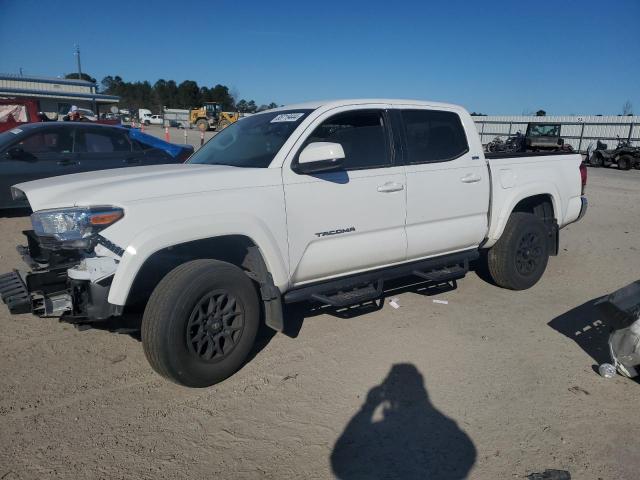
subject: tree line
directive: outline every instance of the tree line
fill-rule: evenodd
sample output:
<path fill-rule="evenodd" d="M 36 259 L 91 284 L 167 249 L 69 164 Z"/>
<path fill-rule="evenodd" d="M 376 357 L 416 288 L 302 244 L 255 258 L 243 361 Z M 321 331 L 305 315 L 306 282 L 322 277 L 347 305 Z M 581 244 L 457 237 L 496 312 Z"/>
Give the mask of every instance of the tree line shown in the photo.
<path fill-rule="evenodd" d="M 243 113 L 252 113 L 278 107 L 277 103 L 259 105 L 253 100 L 242 99 L 237 102 L 227 86 L 218 84 L 212 87 L 200 86 L 195 81 L 186 80 L 178 84 L 173 80 L 158 79 L 153 85 L 149 81 L 126 82 L 119 75 L 103 77 L 100 83 L 100 93 L 119 96 L 121 108 L 137 109 L 144 108 L 149 109 L 156 113 L 162 113 L 163 107 L 181 109 L 198 108 L 206 102 L 216 102 L 221 104 L 224 111 L 239 111 Z M 82 79 L 96 82 L 93 78 L 83 72 Z M 78 78 L 78 74 L 68 74 L 66 78 Z"/>

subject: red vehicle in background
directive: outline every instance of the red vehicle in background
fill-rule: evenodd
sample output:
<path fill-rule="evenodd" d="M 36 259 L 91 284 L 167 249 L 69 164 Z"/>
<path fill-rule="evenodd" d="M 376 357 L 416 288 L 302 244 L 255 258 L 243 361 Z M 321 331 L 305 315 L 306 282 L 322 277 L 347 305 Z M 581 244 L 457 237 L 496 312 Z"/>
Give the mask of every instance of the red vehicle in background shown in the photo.
<path fill-rule="evenodd" d="M 10 99 L 0 99 L 0 132 L 10 130 L 24 124 L 46 121 L 53 121 L 40 111 L 38 100 L 26 98 L 14 98 Z M 119 119 L 97 119 L 95 123 L 111 125 L 120 125 Z M 82 117 L 80 121 L 93 121 L 86 117 Z"/>

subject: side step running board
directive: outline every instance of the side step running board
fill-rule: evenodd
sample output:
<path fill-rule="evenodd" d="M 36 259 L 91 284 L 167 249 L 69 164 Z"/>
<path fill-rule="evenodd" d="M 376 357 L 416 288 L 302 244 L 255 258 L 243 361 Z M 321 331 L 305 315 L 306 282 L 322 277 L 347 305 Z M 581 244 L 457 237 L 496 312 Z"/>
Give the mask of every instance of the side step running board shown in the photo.
<path fill-rule="evenodd" d="M 450 266 L 437 270 L 432 270 L 427 272 L 415 270 L 411 273 L 416 276 L 428 281 L 437 283 L 450 281 L 460 279 L 465 276 L 469 269 L 468 261 L 466 259 L 463 265 L 456 265 Z"/>
<path fill-rule="evenodd" d="M 376 285 L 372 284 L 345 292 L 343 291 L 327 295 L 319 293 L 313 293 L 310 298 L 333 307 L 344 307 L 378 299 L 383 295 L 383 280 L 378 280 Z"/>
<path fill-rule="evenodd" d="M 286 292 L 283 296 L 284 303 L 292 303 L 309 300 L 315 300 L 332 305 L 336 303 L 345 306 L 348 299 L 352 304 L 374 299 L 381 296 L 382 282 L 416 275 L 430 282 L 444 282 L 462 278 L 468 270 L 470 262 L 479 258 L 478 249 L 474 249 L 429 259 L 403 264 L 397 266 L 385 268 L 302 286 Z M 374 292 L 378 296 L 374 298 Z"/>

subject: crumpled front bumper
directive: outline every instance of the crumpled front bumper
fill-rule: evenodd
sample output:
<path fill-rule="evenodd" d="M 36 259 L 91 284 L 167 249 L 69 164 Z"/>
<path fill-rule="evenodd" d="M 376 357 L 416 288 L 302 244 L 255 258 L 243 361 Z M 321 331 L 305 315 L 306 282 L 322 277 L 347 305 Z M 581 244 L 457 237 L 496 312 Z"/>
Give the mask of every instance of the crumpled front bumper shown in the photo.
<path fill-rule="evenodd" d="M 31 271 L 25 272 L 15 270 L 0 276 L 0 295 L 12 314 L 32 313 L 40 317 L 53 317 L 76 323 L 80 323 L 105 320 L 122 313 L 122 307 L 108 303 L 108 296 L 113 276 L 109 269 L 109 259 L 105 260 L 94 256 L 85 257 L 78 251 L 59 252 L 42 247 L 34 237 L 31 231 L 24 232 L 29 240 L 29 247 L 18 247 L 19 252 Z"/>

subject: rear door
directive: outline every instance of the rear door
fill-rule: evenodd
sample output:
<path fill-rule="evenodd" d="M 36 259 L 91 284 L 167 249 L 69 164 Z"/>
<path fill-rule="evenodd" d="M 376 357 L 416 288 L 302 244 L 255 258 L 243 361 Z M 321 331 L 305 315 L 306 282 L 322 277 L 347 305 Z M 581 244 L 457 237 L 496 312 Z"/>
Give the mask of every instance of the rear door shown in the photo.
<path fill-rule="evenodd" d="M 35 132 L 29 133 L 20 137 L 6 147 L 0 154 L 0 171 L 3 181 L 0 190 L 0 207 L 15 205 L 10 196 L 10 186 L 23 182 L 66 174 L 76 173 L 80 171 L 77 156 L 73 151 L 74 145 L 74 129 L 60 125 L 37 128 Z M 18 157 L 12 158 L 8 157 L 8 151 L 17 147 L 21 148 L 23 153 Z"/>
<path fill-rule="evenodd" d="M 77 129 L 76 142 L 81 171 L 90 171 L 125 167 L 130 166 L 137 166 L 141 164 L 144 156 L 143 152 L 134 150 L 126 130 L 117 128 L 99 127 L 85 127 Z"/>
<path fill-rule="evenodd" d="M 487 167 L 480 152 L 471 152 L 466 136 L 462 121 L 457 112 L 444 109 L 433 109 L 417 107 L 400 108 L 393 117 L 402 124 L 404 141 L 403 148 L 407 179 L 407 260 L 414 260 L 477 247 L 487 234 L 490 184 Z"/>

